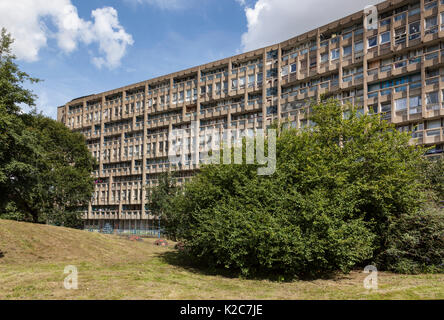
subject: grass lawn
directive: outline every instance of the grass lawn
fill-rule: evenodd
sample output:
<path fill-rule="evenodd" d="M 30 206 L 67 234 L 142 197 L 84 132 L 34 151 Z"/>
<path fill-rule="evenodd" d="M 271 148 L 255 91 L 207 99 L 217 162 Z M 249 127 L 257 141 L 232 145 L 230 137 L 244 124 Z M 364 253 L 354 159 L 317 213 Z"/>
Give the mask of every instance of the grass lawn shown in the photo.
<path fill-rule="evenodd" d="M 398 275 L 387 273 L 379 273 L 379 289 L 374 292 L 363 288 L 363 280 L 368 274 L 358 271 L 345 275 L 338 275 L 334 279 L 283 283 L 261 280 L 249 280 L 213 275 L 181 265 L 176 252 L 172 247 L 158 247 L 154 245 L 155 239 L 146 239 L 142 242 L 132 242 L 126 239 L 70 229 L 0 220 L 0 299 L 444 299 L 444 274 L 436 275 Z M 67 290 L 63 287 L 64 269 L 68 265 L 77 266 L 79 286 L 78 290 Z"/>

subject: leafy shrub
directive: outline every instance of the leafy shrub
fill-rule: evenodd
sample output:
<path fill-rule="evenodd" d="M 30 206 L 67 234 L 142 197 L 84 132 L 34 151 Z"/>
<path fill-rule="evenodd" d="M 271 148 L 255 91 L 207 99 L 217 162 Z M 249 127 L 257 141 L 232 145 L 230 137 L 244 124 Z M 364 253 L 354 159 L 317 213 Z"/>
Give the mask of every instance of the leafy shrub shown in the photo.
<path fill-rule="evenodd" d="M 387 248 L 378 258 L 380 264 L 384 266 L 386 270 L 403 273 L 444 272 L 444 210 L 430 208 L 419 213 L 420 214 L 403 215 L 392 223 L 388 231 Z"/>
<path fill-rule="evenodd" d="M 204 167 L 198 175 L 168 202 L 171 206 L 164 211 L 165 217 L 177 238 L 183 242 L 189 257 L 208 266 L 223 267 L 244 275 L 260 274 L 301 276 L 326 274 L 338 270 L 346 272 L 352 268 L 364 264 L 385 251 L 393 222 L 404 214 L 411 215 L 418 211 L 425 199 L 423 184 L 420 177 L 423 148 L 409 145 L 410 135 L 400 132 L 377 116 L 361 115 L 351 106 L 347 118 L 343 116 L 343 107 L 335 101 L 331 100 L 312 107 L 311 119 L 317 126 L 299 130 L 283 130 L 277 142 L 277 171 L 271 176 L 257 176 L 257 165 L 211 165 Z"/>
<path fill-rule="evenodd" d="M 424 162 L 421 168 L 422 172 L 422 176 L 426 185 L 428 191 L 429 199 L 434 202 L 441 203 L 441 206 L 444 205 L 444 157 L 440 157 L 436 158 L 428 158 L 428 161 L 424 161 Z"/>
<path fill-rule="evenodd" d="M 340 207 L 331 206 L 322 192 L 314 192 L 311 196 L 304 198 L 300 197 L 277 199 L 274 205 L 271 198 L 266 201 L 254 201 L 267 198 L 266 186 L 257 185 L 259 190 L 243 188 L 235 175 L 229 179 L 235 186 L 232 190 L 236 196 L 232 198 L 223 198 L 207 208 L 199 206 L 187 223 L 191 226 L 183 236 L 186 240 L 186 247 L 194 258 L 212 267 L 221 267 L 240 272 L 243 276 L 256 275 L 286 275 L 313 276 L 338 270 L 347 271 L 361 261 L 371 257 L 374 236 L 366 226 L 368 224 L 359 218 L 345 218 Z M 206 192 L 200 195 L 206 198 Z M 296 213 L 292 210 L 299 208 Z"/>
<path fill-rule="evenodd" d="M 4 204 L 4 208 L 0 208 L 0 218 L 3 219 L 22 221 L 31 220 L 31 217 L 27 216 L 18 209 L 14 202 L 6 202 L 8 203 Z"/>

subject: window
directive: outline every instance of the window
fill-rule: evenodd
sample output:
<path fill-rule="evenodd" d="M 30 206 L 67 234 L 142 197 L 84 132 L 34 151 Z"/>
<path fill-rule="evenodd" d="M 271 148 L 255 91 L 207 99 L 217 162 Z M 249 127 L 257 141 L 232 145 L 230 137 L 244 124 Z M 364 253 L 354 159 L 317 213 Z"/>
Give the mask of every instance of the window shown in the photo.
<path fill-rule="evenodd" d="M 411 23 L 409 26 L 409 40 L 412 40 L 416 39 L 420 37 L 420 21 L 416 21 L 418 22 Z"/>
<path fill-rule="evenodd" d="M 278 53 L 278 51 L 277 50 L 274 50 L 267 52 L 267 60 L 273 60 L 277 59 Z"/>
<path fill-rule="evenodd" d="M 426 152 L 427 155 L 434 154 L 439 154 L 444 152 L 444 145 L 439 145 L 441 146 L 436 146 L 432 149 Z M 435 134 L 438 135 L 440 134 Z"/>
<path fill-rule="evenodd" d="M 258 73 L 257 76 L 257 80 L 258 84 L 261 84 L 263 80 L 263 73 Z"/>
<path fill-rule="evenodd" d="M 392 107 L 391 103 L 389 102 L 387 103 L 381 103 L 381 107 L 382 119 L 387 120 L 391 119 Z"/>
<path fill-rule="evenodd" d="M 267 78 L 273 78 L 277 77 L 277 74 L 278 72 L 276 68 L 272 68 L 274 69 L 267 70 Z"/>
<path fill-rule="evenodd" d="M 275 87 L 270 87 L 272 88 L 267 88 L 266 93 L 267 97 L 270 96 L 275 96 L 277 93 L 277 88 Z"/>
<path fill-rule="evenodd" d="M 441 120 L 439 119 L 437 120 L 427 121 L 427 129 L 437 129 L 441 127 Z"/>
<path fill-rule="evenodd" d="M 410 108 L 415 107 L 421 106 L 422 105 L 422 101 L 421 96 L 413 96 L 409 98 L 409 100 Z"/>
<path fill-rule="evenodd" d="M 331 51 L 331 60 L 334 60 L 339 59 L 340 53 L 339 49 L 335 49 Z"/>
<path fill-rule="evenodd" d="M 288 64 L 287 66 L 282 67 L 281 74 L 282 77 L 285 76 L 289 75 L 288 74 L 289 68 Z"/>
<path fill-rule="evenodd" d="M 437 1 L 430 0 L 426 0 L 424 6 L 424 10 L 430 10 L 436 7 L 437 7 Z"/>
<path fill-rule="evenodd" d="M 389 43 L 391 39 L 390 36 L 390 32 L 385 32 L 380 35 L 381 39 L 380 37 L 380 43 L 382 44 Z"/>
<path fill-rule="evenodd" d="M 440 131 L 439 129 L 437 130 L 431 130 L 427 131 L 427 136 L 438 136 L 440 135 Z"/>
<path fill-rule="evenodd" d="M 348 82 L 352 81 L 353 77 L 351 76 L 344 76 L 343 78 L 343 82 Z"/>
<path fill-rule="evenodd" d="M 390 102 L 386 103 L 381 103 L 381 112 L 384 113 L 390 113 L 392 108 L 392 107 Z"/>
<path fill-rule="evenodd" d="M 391 18 L 386 18 L 388 19 L 381 20 L 380 25 L 381 27 L 386 25 L 390 25 L 391 23 Z"/>
<path fill-rule="evenodd" d="M 267 115 L 276 114 L 277 112 L 277 106 L 270 106 L 272 107 L 267 107 Z"/>
<path fill-rule="evenodd" d="M 404 20 L 406 17 L 406 13 L 402 13 L 404 14 L 401 14 L 397 16 L 395 16 L 394 20 L 397 21 Z"/>
<path fill-rule="evenodd" d="M 397 111 L 406 110 L 407 108 L 407 100 L 406 98 L 402 98 L 402 99 L 395 100 L 395 110 Z"/>
<path fill-rule="evenodd" d="M 254 85 L 255 81 L 255 75 L 249 75 L 248 80 L 249 85 Z"/>
<path fill-rule="evenodd" d="M 426 18 L 425 21 L 425 25 L 426 29 L 432 28 L 433 27 L 437 25 L 437 16 L 433 16 L 433 17 Z"/>
<path fill-rule="evenodd" d="M 407 56 L 405 55 L 401 55 L 399 56 L 395 56 L 394 62 L 395 60 L 394 67 L 396 69 L 401 68 L 407 65 Z"/>
<path fill-rule="evenodd" d="M 431 92 L 426 94 L 426 102 L 427 104 L 431 104 L 438 103 L 438 92 Z"/>
<path fill-rule="evenodd" d="M 368 113 L 370 114 L 374 114 L 378 113 L 378 106 L 376 105 L 372 105 L 368 106 Z"/>
<path fill-rule="evenodd" d="M 420 14 L 420 5 L 418 4 L 414 6 L 413 6 L 409 12 L 409 16 L 414 16 L 412 15 Z"/>
<path fill-rule="evenodd" d="M 444 30 L 444 12 L 440 14 L 441 28 L 439 29 Z"/>
<path fill-rule="evenodd" d="M 380 89 L 380 84 L 378 83 L 376 84 L 372 84 L 368 86 L 368 92 L 371 92 L 376 91 Z"/>
<path fill-rule="evenodd" d="M 437 91 L 435 92 L 431 92 L 426 94 L 426 100 L 427 110 L 435 110 L 439 109 L 439 100 L 438 93 Z"/>
<path fill-rule="evenodd" d="M 404 43 L 405 43 L 406 39 L 406 29 L 407 28 L 403 27 L 395 30 L 395 44 L 398 45 Z"/>
<path fill-rule="evenodd" d="M 297 66 L 297 64 L 292 64 L 290 67 L 290 72 L 292 73 L 296 72 Z"/>
<path fill-rule="evenodd" d="M 352 47 L 351 45 L 349 46 L 343 47 L 343 54 L 344 56 L 348 56 L 352 54 Z"/>
<path fill-rule="evenodd" d="M 437 16 L 433 16 L 435 17 L 430 17 L 425 19 L 425 34 L 432 34 L 437 32 L 438 30 L 437 26 L 438 22 L 437 20 Z"/>
<path fill-rule="evenodd" d="M 439 76 L 439 69 L 435 69 L 433 70 L 426 70 L 426 76 L 425 74 L 426 79 L 429 78 L 431 78 Z"/>
<path fill-rule="evenodd" d="M 310 68 L 313 68 L 317 66 L 317 56 L 312 56 L 314 57 L 310 57 Z"/>
<path fill-rule="evenodd" d="M 245 86 L 245 77 L 241 77 L 240 79 L 239 77 L 239 82 L 240 88 L 244 88 Z"/>
<path fill-rule="evenodd" d="M 325 53 L 321 55 L 321 63 L 324 63 L 328 61 L 328 53 Z"/>
<path fill-rule="evenodd" d="M 372 37 L 368 39 L 368 47 L 371 48 L 377 46 L 378 42 L 377 44 L 377 37 Z"/>
<path fill-rule="evenodd" d="M 352 37 L 352 32 L 350 32 L 348 33 L 343 35 L 343 40 L 344 40 L 348 39 Z"/>
<path fill-rule="evenodd" d="M 355 52 L 359 52 L 363 51 L 363 41 L 358 41 L 360 42 L 356 42 L 355 45 Z"/>
<path fill-rule="evenodd" d="M 413 96 L 409 98 L 409 113 L 411 114 L 415 114 L 422 113 L 422 103 L 421 96 Z"/>

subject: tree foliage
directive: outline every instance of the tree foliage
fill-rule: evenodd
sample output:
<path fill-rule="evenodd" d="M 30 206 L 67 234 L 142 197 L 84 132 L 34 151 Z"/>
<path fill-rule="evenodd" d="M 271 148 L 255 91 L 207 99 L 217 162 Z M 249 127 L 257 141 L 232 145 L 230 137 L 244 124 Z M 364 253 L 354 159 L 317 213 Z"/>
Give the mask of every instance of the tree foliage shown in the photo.
<path fill-rule="evenodd" d="M 429 192 L 428 195 L 431 201 L 437 202 L 441 202 L 444 207 L 444 157 L 441 157 L 435 158 L 430 158 L 430 160 L 424 162 L 421 169 L 424 182 L 426 185 Z"/>
<path fill-rule="evenodd" d="M 406 214 L 393 221 L 389 228 L 386 248 L 378 258 L 378 263 L 385 266 L 386 270 L 402 273 L 444 272 L 444 211 L 434 207 L 430 207 L 415 214 Z"/>
<path fill-rule="evenodd" d="M 163 220 L 163 226 L 173 240 L 176 238 L 176 232 L 177 218 L 175 214 L 175 210 L 178 193 L 181 189 L 177 186 L 174 173 L 169 171 L 160 175 L 157 186 L 149 188 L 147 188 L 147 195 L 148 199 L 147 204 L 150 210 L 150 213 L 155 217 Z M 168 218 L 166 216 L 166 212 L 170 212 Z"/>
<path fill-rule="evenodd" d="M 281 132 L 277 141 L 277 171 L 271 176 L 257 176 L 256 165 L 207 165 L 180 193 L 170 200 L 168 209 L 164 211 L 165 217 L 174 216 L 176 236 L 185 243 L 186 252 L 194 259 L 208 265 L 227 268 L 243 274 L 319 275 L 338 270 L 347 271 L 358 265 L 371 262 L 387 250 L 388 242 L 392 241 L 390 231 L 394 222 L 404 216 L 418 213 L 425 201 L 425 186 L 419 169 L 423 163 L 423 148 L 410 145 L 410 134 L 400 132 L 378 116 L 362 115 L 350 105 L 347 113 L 337 101 L 328 100 L 312 107 L 310 120 L 317 125 L 300 130 L 288 129 Z"/>
<path fill-rule="evenodd" d="M 86 205 L 90 199 L 93 191 L 93 180 L 90 175 L 94 162 L 86 146 L 83 136 L 78 133 L 73 133 L 62 124 L 38 114 L 34 111 L 28 114 L 21 113 L 20 104 L 35 105 L 35 95 L 29 90 L 23 87 L 24 82 L 29 81 L 33 82 L 37 81 L 21 71 L 14 62 L 14 57 L 11 53 L 10 48 L 12 40 L 3 28 L 0 41 L 0 196 L 0 217 L 32 222 L 60 224 L 76 227 L 79 223 L 79 218 L 76 212 L 78 206 Z"/>
<path fill-rule="evenodd" d="M 18 113 L 20 110 L 20 104 L 25 104 L 29 106 L 35 106 L 35 100 L 36 96 L 31 91 L 24 88 L 23 84 L 28 81 L 32 83 L 40 82 L 40 80 L 29 76 L 26 72 L 21 71 L 18 66 L 14 61 L 16 57 L 11 53 L 11 46 L 14 40 L 9 33 L 7 33 L 6 29 L 2 28 L 0 36 L 0 106 L 4 107 L 8 113 Z"/>

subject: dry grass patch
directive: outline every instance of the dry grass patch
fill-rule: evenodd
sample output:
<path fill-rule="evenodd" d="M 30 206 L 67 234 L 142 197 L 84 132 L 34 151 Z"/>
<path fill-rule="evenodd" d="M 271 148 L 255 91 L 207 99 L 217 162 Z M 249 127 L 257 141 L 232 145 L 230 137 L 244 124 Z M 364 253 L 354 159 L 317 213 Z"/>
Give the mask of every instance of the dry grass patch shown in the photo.
<path fill-rule="evenodd" d="M 379 273 L 379 291 L 370 291 L 363 288 L 363 280 L 368 275 L 361 272 L 353 272 L 347 275 L 341 275 L 329 280 L 301 281 L 282 283 L 265 280 L 250 280 L 213 275 L 181 265 L 176 252 L 170 247 L 158 247 L 154 245 L 155 239 L 148 239 L 142 242 L 132 242 L 121 238 L 62 228 L 0 220 L 0 250 L 4 254 L 0 259 L 0 299 L 444 299 L 444 275 L 398 275 L 387 273 Z M 66 265 L 75 265 L 79 272 L 79 290 L 65 290 L 62 282 L 66 276 L 63 272 Z"/>

